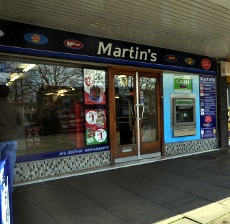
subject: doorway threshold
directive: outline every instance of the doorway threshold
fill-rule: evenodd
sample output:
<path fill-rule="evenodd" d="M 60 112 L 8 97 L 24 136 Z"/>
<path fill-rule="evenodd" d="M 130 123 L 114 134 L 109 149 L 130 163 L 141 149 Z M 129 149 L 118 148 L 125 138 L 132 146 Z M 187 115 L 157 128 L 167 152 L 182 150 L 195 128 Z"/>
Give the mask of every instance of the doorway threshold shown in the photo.
<path fill-rule="evenodd" d="M 139 162 L 145 159 L 156 159 L 160 157 L 161 157 L 161 153 L 160 152 L 148 154 L 142 155 L 140 155 L 138 159 L 138 156 L 125 157 L 121 158 L 115 159 L 115 164 L 130 162 L 138 163 Z"/>

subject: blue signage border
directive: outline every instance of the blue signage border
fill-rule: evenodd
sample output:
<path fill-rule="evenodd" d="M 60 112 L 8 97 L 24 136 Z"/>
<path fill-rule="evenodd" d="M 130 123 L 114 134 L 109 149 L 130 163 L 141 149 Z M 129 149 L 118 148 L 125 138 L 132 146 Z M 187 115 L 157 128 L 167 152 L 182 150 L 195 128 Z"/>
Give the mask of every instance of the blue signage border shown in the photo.
<path fill-rule="evenodd" d="M 0 171 L 1 175 L 0 180 L 0 217 L 1 223 L 7 223 L 12 224 L 14 223 L 13 218 L 13 214 L 12 195 L 12 187 L 10 183 L 11 182 L 10 177 L 10 170 L 9 159 L 10 158 L 6 157 L 2 160 L 0 160 Z"/>
<path fill-rule="evenodd" d="M 93 153 L 106 151 L 110 150 L 110 146 L 107 144 L 105 145 L 97 146 L 81 148 L 74 149 L 70 149 L 57 151 L 44 153 L 34 154 L 29 155 L 17 156 L 17 158 L 16 163 L 20 163 L 33 161 L 40 160 L 50 159 L 64 157 L 73 156 L 83 154 Z"/>

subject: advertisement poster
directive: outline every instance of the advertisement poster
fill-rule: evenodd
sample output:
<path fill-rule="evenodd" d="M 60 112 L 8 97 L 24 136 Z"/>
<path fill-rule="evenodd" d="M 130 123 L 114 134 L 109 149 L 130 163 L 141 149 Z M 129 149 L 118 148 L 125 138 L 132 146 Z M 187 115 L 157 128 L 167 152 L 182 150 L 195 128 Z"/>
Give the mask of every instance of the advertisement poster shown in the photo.
<path fill-rule="evenodd" d="M 85 105 L 104 105 L 106 104 L 105 85 L 105 71 L 103 70 L 88 69 L 84 69 L 84 97 Z"/>
<path fill-rule="evenodd" d="M 216 80 L 214 77 L 200 76 L 199 84 L 200 86 L 200 115 L 201 133 L 201 137 L 202 139 L 209 138 L 215 138 L 216 136 Z"/>
<path fill-rule="evenodd" d="M 174 76 L 174 91 L 177 92 L 192 92 L 192 78 L 187 76 Z"/>
<path fill-rule="evenodd" d="M 87 109 L 85 110 L 86 124 L 86 145 L 92 145 L 104 143 L 107 143 L 107 138 L 106 119 L 106 110 L 104 109 Z"/>

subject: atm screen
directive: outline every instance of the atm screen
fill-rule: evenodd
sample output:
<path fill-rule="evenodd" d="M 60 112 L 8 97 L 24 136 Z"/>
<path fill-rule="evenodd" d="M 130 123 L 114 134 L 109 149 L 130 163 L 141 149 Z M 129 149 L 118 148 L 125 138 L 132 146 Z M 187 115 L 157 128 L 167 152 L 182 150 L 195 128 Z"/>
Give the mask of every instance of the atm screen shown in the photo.
<path fill-rule="evenodd" d="M 185 118 L 189 117 L 189 116 L 188 112 L 182 112 L 182 116 Z"/>
<path fill-rule="evenodd" d="M 191 110 L 192 108 L 190 110 L 184 111 L 177 110 L 176 113 L 177 114 L 176 119 L 176 123 L 180 124 L 182 123 L 189 122 L 193 122 L 194 117 L 193 116 L 193 111 Z"/>
<path fill-rule="evenodd" d="M 192 99 L 185 99 L 179 98 L 181 99 L 174 99 L 174 126 L 193 125 L 195 124 L 195 113 L 194 109 L 195 105 L 195 101 Z"/>

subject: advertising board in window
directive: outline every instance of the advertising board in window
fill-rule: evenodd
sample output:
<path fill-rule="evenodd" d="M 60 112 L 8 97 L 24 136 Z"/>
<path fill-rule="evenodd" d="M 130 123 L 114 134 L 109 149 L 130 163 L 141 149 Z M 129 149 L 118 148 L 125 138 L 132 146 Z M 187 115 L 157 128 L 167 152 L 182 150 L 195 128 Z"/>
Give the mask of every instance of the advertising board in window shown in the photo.
<path fill-rule="evenodd" d="M 103 70 L 88 69 L 84 69 L 84 99 L 85 105 L 104 105 L 106 104 L 105 85 L 105 71 Z"/>
<path fill-rule="evenodd" d="M 106 110 L 104 109 L 87 109 L 85 110 L 86 124 L 86 145 L 92 145 L 104 143 L 107 143 L 107 139 L 106 120 Z"/>
<path fill-rule="evenodd" d="M 177 92 L 192 92 L 192 77 L 186 76 L 174 76 L 174 91 Z"/>

